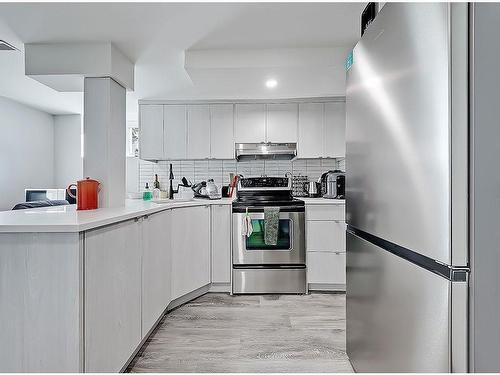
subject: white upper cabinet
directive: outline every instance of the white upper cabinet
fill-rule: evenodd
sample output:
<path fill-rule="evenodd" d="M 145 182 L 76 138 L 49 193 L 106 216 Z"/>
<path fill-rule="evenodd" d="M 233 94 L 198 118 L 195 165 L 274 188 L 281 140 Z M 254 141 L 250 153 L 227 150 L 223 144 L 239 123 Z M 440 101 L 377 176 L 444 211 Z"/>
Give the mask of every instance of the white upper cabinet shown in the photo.
<path fill-rule="evenodd" d="M 163 159 L 163 105 L 140 105 L 140 119 L 139 123 L 140 129 L 140 134 L 139 138 L 140 142 L 140 155 L 142 159 L 151 160 L 156 160 Z"/>
<path fill-rule="evenodd" d="M 324 156 L 334 158 L 345 157 L 345 135 L 346 121 L 345 102 L 330 102 L 325 104 L 325 119 Z"/>
<path fill-rule="evenodd" d="M 189 105 L 187 108 L 187 159 L 205 159 L 210 157 L 210 110 L 209 105 Z"/>
<path fill-rule="evenodd" d="M 264 142 L 266 138 L 266 104 L 235 104 L 235 143 L 255 143 Z"/>
<path fill-rule="evenodd" d="M 216 159 L 234 159 L 235 155 L 234 150 L 234 130 L 233 132 L 234 117 L 233 104 L 215 104 L 210 106 L 211 127 L 210 136 L 210 140 L 211 158 Z"/>
<path fill-rule="evenodd" d="M 280 143 L 297 143 L 297 158 L 345 158 L 345 101 L 331 101 L 329 102 L 308 102 L 296 103 L 290 102 L 266 103 L 188 104 L 140 104 L 140 150 L 141 158 L 147 160 L 190 159 L 234 159 L 234 143 L 259 143 L 263 142 Z"/>
<path fill-rule="evenodd" d="M 297 143 L 298 105 L 295 103 L 287 103 L 285 104 L 267 104 L 267 134 L 266 141 L 274 143 Z"/>
<path fill-rule="evenodd" d="M 163 134 L 164 144 L 164 159 L 187 159 L 187 140 L 186 105 L 165 105 L 163 110 L 164 118 L 164 130 Z"/>
<path fill-rule="evenodd" d="M 298 158 L 316 158 L 323 157 L 323 135 L 324 107 L 323 103 L 299 103 L 299 113 L 298 154 Z"/>

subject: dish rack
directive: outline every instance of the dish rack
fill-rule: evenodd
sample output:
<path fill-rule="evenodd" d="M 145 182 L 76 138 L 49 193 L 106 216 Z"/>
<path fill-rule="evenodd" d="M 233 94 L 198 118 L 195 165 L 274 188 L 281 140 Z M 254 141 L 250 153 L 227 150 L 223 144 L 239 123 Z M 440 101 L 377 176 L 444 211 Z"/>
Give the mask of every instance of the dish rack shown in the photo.
<path fill-rule="evenodd" d="M 300 175 L 293 175 L 292 178 L 292 196 L 297 197 L 304 197 L 308 196 L 307 192 L 305 190 L 305 184 L 307 184 L 309 180 L 308 176 Z"/>

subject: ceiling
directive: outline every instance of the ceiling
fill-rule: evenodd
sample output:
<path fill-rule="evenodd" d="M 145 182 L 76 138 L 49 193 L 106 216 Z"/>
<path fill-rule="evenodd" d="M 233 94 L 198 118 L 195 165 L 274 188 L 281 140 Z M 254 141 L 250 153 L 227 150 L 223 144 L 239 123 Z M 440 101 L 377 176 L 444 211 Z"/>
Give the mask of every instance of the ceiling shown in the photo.
<path fill-rule="evenodd" d="M 136 112 L 137 99 L 157 98 L 166 99 L 253 97 L 321 96 L 338 94 L 338 89 L 329 90 L 328 84 L 338 82 L 339 68 L 326 63 L 321 66 L 307 65 L 291 67 L 287 64 L 270 66 L 249 64 L 236 68 L 223 65 L 224 50 L 261 51 L 267 49 L 308 49 L 314 53 L 315 49 L 338 47 L 352 48 L 359 36 L 359 18 L 365 3 L 1 3 L 0 8 L 0 38 L 20 48 L 18 52 L 0 52 L 0 94 L 37 107 L 52 113 L 72 113 L 82 111 L 81 93 L 59 93 L 24 76 L 23 43 L 50 42 L 112 41 L 135 65 L 135 92 L 127 94 L 128 112 L 132 118 Z M 186 70 L 186 51 L 209 51 L 212 61 L 209 66 Z M 269 74 L 278 77 L 278 88 L 271 93 L 262 83 Z M 221 63 L 219 68 L 215 62 L 218 57 Z"/>

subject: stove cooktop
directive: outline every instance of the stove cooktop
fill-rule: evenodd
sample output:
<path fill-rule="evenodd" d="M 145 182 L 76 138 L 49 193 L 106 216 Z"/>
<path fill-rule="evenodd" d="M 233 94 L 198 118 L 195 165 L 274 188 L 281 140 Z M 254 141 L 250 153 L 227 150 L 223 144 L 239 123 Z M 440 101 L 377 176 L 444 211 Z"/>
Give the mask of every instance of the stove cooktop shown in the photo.
<path fill-rule="evenodd" d="M 298 199 L 293 198 L 291 194 L 290 179 L 286 177 L 269 177 L 260 177 L 242 178 L 239 182 L 237 193 L 237 198 L 232 204 L 234 208 L 259 207 L 300 207 L 304 206 L 304 202 Z"/>

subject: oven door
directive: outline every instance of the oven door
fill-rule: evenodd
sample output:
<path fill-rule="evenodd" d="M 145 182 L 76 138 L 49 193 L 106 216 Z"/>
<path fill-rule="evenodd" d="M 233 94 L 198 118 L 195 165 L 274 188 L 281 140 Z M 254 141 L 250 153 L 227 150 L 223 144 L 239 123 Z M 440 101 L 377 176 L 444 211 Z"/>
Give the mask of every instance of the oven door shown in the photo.
<path fill-rule="evenodd" d="M 262 209 L 260 210 L 251 210 L 248 214 L 252 221 L 253 233 L 248 237 L 243 234 L 243 221 L 246 213 L 233 213 L 233 265 L 270 265 L 305 264 L 305 216 L 304 212 L 286 212 L 280 211 L 279 220 L 278 240 L 276 245 L 266 245 L 264 238 L 264 213 Z"/>

